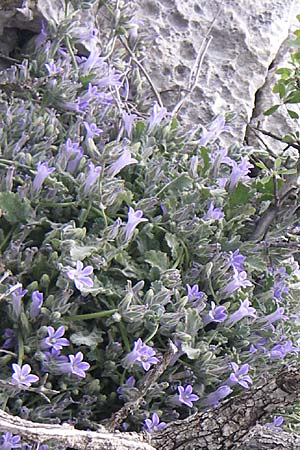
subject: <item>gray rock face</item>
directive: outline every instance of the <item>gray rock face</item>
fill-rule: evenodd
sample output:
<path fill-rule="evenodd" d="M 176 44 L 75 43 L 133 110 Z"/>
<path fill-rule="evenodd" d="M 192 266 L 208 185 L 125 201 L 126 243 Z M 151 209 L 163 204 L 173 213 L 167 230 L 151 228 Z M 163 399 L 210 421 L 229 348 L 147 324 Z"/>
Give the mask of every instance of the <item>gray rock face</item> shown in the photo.
<path fill-rule="evenodd" d="M 283 43 L 287 39 L 293 18 L 300 10 L 300 0 L 231 0 L 218 1 L 196 0 L 144 0 L 136 1 L 137 15 L 143 22 L 142 30 L 148 37 L 147 58 L 144 63 L 154 83 L 160 92 L 165 106 L 171 111 L 182 95 L 188 97 L 180 112 L 181 118 L 189 126 L 204 124 L 220 113 L 231 110 L 237 112 L 239 116 L 230 132 L 222 135 L 222 139 L 225 144 L 240 144 L 245 140 L 246 124 L 250 121 L 255 105 L 255 94 L 265 83 L 269 69 Z M 191 95 L 187 96 L 187 89 L 194 63 L 201 49 L 201 45 L 214 20 L 210 33 L 212 40 L 206 52 L 197 83 Z"/>

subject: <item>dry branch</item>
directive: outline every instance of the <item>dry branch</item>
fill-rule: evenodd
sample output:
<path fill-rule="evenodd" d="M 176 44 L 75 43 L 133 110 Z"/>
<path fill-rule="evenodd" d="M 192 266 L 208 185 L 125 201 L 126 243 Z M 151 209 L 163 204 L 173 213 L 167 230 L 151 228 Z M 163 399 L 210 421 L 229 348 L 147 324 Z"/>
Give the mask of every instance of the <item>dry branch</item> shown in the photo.
<path fill-rule="evenodd" d="M 256 387 L 248 390 L 222 403 L 219 407 L 206 412 L 198 413 L 184 420 L 175 421 L 169 424 L 160 432 L 151 434 L 141 433 L 123 433 L 119 432 L 109 433 L 105 427 L 100 427 L 100 432 L 77 430 L 69 425 L 60 425 L 35 423 L 12 416 L 0 410 L 0 430 L 7 431 L 21 435 L 25 441 L 40 443 L 50 440 L 55 443 L 79 450 L 170 450 L 268 450 L 272 449 L 293 450 L 300 449 L 300 436 L 257 425 L 266 423 L 280 408 L 285 408 L 293 404 L 300 396 L 300 364 L 283 368 L 277 375 L 266 379 Z"/>

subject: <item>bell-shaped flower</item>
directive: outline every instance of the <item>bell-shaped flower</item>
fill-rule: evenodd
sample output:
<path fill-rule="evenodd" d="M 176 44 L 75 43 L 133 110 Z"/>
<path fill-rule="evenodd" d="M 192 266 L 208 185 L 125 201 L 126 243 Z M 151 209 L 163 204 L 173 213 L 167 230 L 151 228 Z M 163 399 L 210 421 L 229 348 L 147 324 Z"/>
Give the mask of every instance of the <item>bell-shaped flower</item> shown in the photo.
<path fill-rule="evenodd" d="M 133 211 L 135 210 L 131 207 L 129 207 L 128 212 L 128 219 L 127 223 L 125 227 L 125 240 L 128 241 L 131 237 L 135 229 L 140 223 L 149 221 L 145 218 L 142 218 L 143 214 L 142 210 Z"/>

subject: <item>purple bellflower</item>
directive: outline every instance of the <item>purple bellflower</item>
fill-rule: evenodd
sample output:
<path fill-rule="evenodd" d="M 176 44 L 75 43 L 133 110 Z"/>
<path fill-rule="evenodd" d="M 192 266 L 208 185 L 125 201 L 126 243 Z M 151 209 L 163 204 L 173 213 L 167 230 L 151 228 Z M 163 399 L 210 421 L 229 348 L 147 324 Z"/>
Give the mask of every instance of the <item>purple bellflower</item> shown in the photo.
<path fill-rule="evenodd" d="M 91 162 L 88 164 L 89 168 L 85 181 L 84 186 L 84 193 L 86 194 L 90 193 L 93 187 L 94 187 L 98 180 L 100 176 L 102 170 L 101 166 L 96 166 L 96 168 L 92 162 Z"/>
<path fill-rule="evenodd" d="M 218 138 L 220 134 L 228 130 L 228 126 L 226 124 L 224 117 L 220 116 L 217 116 L 211 123 L 208 128 L 206 128 L 202 126 L 202 135 L 200 140 L 198 141 L 199 145 L 204 146 L 210 141 L 214 141 Z"/>
<path fill-rule="evenodd" d="M 180 403 L 184 404 L 189 407 L 193 407 L 193 403 L 192 402 L 199 400 L 199 396 L 194 394 L 192 394 L 192 389 L 193 389 L 191 385 L 187 385 L 184 387 L 182 386 L 178 386 L 178 390 L 179 396 L 178 394 L 178 399 Z"/>
<path fill-rule="evenodd" d="M 9 328 L 5 328 L 3 333 L 3 337 L 5 338 L 4 344 L 3 342 L 2 347 L 4 349 L 9 349 L 14 348 L 17 343 L 17 338 L 16 333 L 13 329 Z"/>
<path fill-rule="evenodd" d="M 257 318 L 256 313 L 256 309 L 250 306 L 250 303 L 248 299 L 243 300 L 245 301 L 240 301 L 240 305 L 239 309 L 230 315 L 226 322 L 228 326 L 234 324 L 239 321 L 245 317 L 251 317 L 255 319 Z"/>
<path fill-rule="evenodd" d="M 232 166 L 232 171 L 230 176 L 229 191 L 232 191 L 238 182 L 241 181 L 243 182 L 248 180 L 251 178 L 247 175 L 249 172 L 250 168 L 254 167 L 249 161 L 247 157 L 242 157 L 240 162 L 238 163 L 237 164 L 234 160 Z"/>
<path fill-rule="evenodd" d="M 138 115 L 134 114 L 129 114 L 125 111 L 122 112 L 122 117 L 124 125 L 124 128 L 126 132 L 128 137 L 131 137 L 132 129 L 133 124 Z"/>
<path fill-rule="evenodd" d="M 239 272 L 244 271 L 243 263 L 244 263 L 245 258 L 243 255 L 239 254 L 239 249 L 237 249 L 233 252 L 230 251 L 228 257 L 228 265 L 233 268 L 234 271 Z"/>
<path fill-rule="evenodd" d="M 281 425 L 283 423 L 284 419 L 282 416 L 273 416 L 273 420 L 272 422 L 268 422 L 264 424 L 264 425 L 268 427 L 275 428 L 278 430 L 282 430 Z"/>
<path fill-rule="evenodd" d="M 274 298 L 281 302 L 283 299 L 282 295 L 288 293 L 289 291 L 289 287 L 284 280 L 275 280 L 273 287 L 273 294 Z"/>
<path fill-rule="evenodd" d="M 125 147 L 117 160 L 111 164 L 108 168 L 107 173 L 108 175 L 113 177 L 119 173 L 122 169 L 128 165 L 134 164 L 138 162 L 136 159 L 131 157 L 130 151 L 128 147 Z"/>
<path fill-rule="evenodd" d="M 226 307 L 224 306 L 216 306 L 215 302 L 211 301 L 211 310 L 206 314 L 204 314 L 202 319 L 204 326 L 211 322 L 222 322 L 227 318 Z"/>
<path fill-rule="evenodd" d="M 147 371 L 149 370 L 152 364 L 156 364 L 160 361 L 154 355 L 156 354 L 155 350 L 151 347 L 147 345 L 142 342 L 141 337 L 136 341 L 135 341 L 133 350 L 125 357 L 125 364 L 128 365 L 138 364 L 143 367 L 144 370 Z"/>
<path fill-rule="evenodd" d="M 205 405 L 208 409 L 209 408 L 215 407 L 219 405 L 219 401 L 229 395 L 232 391 L 232 390 L 229 386 L 225 385 L 221 386 L 213 392 L 207 395 L 205 399 L 201 402 L 204 407 Z"/>
<path fill-rule="evenodd" d="M 31 368 L 29 364 L 25 364 L 24 366 L 21 366 L 17 364 L 12 364 L 13 371 L 11 383 L 23 387 L 30 387 L 32 383 L 38 382 L 39 378 L 39 377 L 29 373 L 31 372 Z"/>
<path fill-rule="evenodd" d="M 89 123 L 85 121 L 83 123 L 86 130 L 86 134 L 85 138 L 88 139 L 88 138 L 92 138 L 95 136 L 99 136 L 102 132 L 104 130 L 99 129 L 95 123 Z"/>
<path fill-rule="evenodd" d="M 50 174 L 55 170 L 54 167 L 48 167 L 47 163 L 43 162 L 44 163 L 40 162 L 37 165 L 37 173 L 34 178 L 33 181 L 32 188 L 34 192 L 38 192 L 41 188 L 45 180 L 48 176 Z"/>
<path fill-rule="evenodd" d="M 81 360 L 83 360 L 83 353 L 79 351 L 74 355 L 69 355 L 68 357 L 70 362 L 68 363 L 62 363 L 60 366 L 61 371 L 65 373 L 69 373 L 85 379 L 86 375 L 85 371 L 89 369 L 90 368 L 90 364 Z"/>
<path fill-rule="evenodd" d="M 223 218 L 224 217 L 224 213 L 222 211 L 222 207 L 214 207 L 214 203 L 212 200 L 209 205 L 209 207 L 206 213 L 203 217 L 203 220 L 207 221 L 208 220 L 219 220 Z"/>
<path fill-rule="evenodd" d="M 156 102 L 155 101 L 151 110 L 149 121 L 149 132 L 151 132 L 155 126 L 159 125 L 162 120 L 169 114 L 166 108 L 162 106 L 161 106 Z"/>
<path fill-rule="evenodd" d="M 253 286 L 252 282 L 247 279 L 247 275 L 246 271 L 243 271 L 239 272 L 235 270 L 234 269 L 234 273 L 232 281 L 229 282 L 226 286 L 221 289 L 221 294 L 224 296 L 228 296 L 232 294 L 233 292 L 242 287 Z"/>
<path fill-rule="evenodd" d="M 249 384 L 253 384 L 253 381 L 249 375 L 247 375 L 249 370 L 249 364 L 243 364 L 240 369 L 239 367 L 236 363 L 232 362 L 231 364 L 233 371 L 230 375 L 229 378 L 226 383 L 229 386 L 233 386 L 237 384 L 238 384 L 244 388 L 249 388 Z"/>
<path fill-rule="evenodd" d="M 127 223 L 125 227 L 125 240 L 128 241 L 131 237 L 137 225 L 138 225 L 143 222 L 147 222 L 149 220 L 145 218 L 142 218 L 143 214 L 142 210 L 133 211 L 135 210 L 131 207 L 129 207 L 128 210 L 128 219 Z"/>
<path fill-rule="evenodd" d="M 260 321 L 265 322 L 269 323 L 267 324 L 271 324 L 274 322 L 278 320 L 288 320 L 289 318 L 288 316 L 284 315 L 284 308 L 282 307 L 277 307 L 276 311 L 275 311 L 272 313 L 261 318 Z"/>
<path fill-rule="evenodd" d="M 65 334 L 65 330 L 64 326 L 62 326 L 58 327 L 56 331 L 55 330 L 52 326 L 48 326 L 47 328 L 48 336 L 41 341 L 41 348 L 46 349 L 52 349 L 52 348 L 57 351 L 61 350 L 63 346 L 67 346 L 70 344 L 68 340 L 68 339 L 61 337 Z"/>
<path fill-rule="evenodd" d="M 81 290 L 85 288 L 89 288 L 93 287 L 93 280 L 89 277 L 93 272 L 93 267 L 91 266 L 87 266 L 83 269 L 83 264 L 79 259 L 76 263 L 76 269 L 71 269 L 67 271 L 67 276 L 73 281 L 75 285 L 78 290 Z"/>
<path fill-rule="evenodd" d="M 7 433 L 2 434 L 0 442 L 0 450 L 9 450 L 13 449 L 20 448 L 22 447 L 20 435 L 14 435 L 10 432 L 5 432 Z"/>
<path fill-rule="evenodd" d="M 51 76 L 62 73 L 63 71 L 64 70 L 60 67 L 57 67 L 53 60 L 52 60 L 45 64 L 46 69 L 48 70 L 48 74 Z"/>
<path fill-rule="evenodd" d="M 11 286 L 10 292 L 11 291 L 10 295 L 11 295 L 13 311 L 18 318 L 21 312 L 21 307 L 22 303 L 21 301 L 24 296 L 28 291 L 27 289 L 23 289 L 22 284 L 18 282 L 15 286 Z"/>
<path fill-rule="evenodd" d="M 30 306 L 30 309 L 29 314 L 31 319 L 35 319 L 40 313 L 42 304 L 43 304 L 43 293 L 36 290 L 32 292 L 31 297 L 32 302 Z"/>
<path fill-rule="evenodd" d="M 152 419 L 145 419 L 144 422 L 144 430 L 149 433 L 155 432 L 160 430 L 164 428 L 166 425 L 166 423 L 164 422 L 160 422 L 159 417 L 156 412 L 152 414 Z"/>
<path fill-rule="evenodd" d="M 191 286 L 188 284 L 186 284 L 188 300 L 191 302 L 196 300 L 204 296 L 204 292 L 203 291 L 199 291 L 199 287 L 198 284 Z"/>
<path fill-rule="evenodd" d="M 299 348 L 294 346 L 290 340 L 287 340 L 285 343 L 281 344 L 277 344 L 269 351 L 269 355 L 271 359 L 282 359 L 289 353 L 293 352 L 297 353 L 299 350 Z"/>

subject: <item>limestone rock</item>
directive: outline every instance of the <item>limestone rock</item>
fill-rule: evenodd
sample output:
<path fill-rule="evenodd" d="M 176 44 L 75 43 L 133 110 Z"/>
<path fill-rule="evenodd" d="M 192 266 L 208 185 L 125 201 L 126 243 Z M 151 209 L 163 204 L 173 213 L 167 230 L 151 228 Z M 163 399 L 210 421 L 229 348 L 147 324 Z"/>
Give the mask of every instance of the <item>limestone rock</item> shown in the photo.
<path fill-rule="evenodd" d="M 153 81 L 160 92 L 165 105 L 170 111 L 182 96 L 187 96 L 186 90 L 192 68 L 203 41 L 214 19 L 220 11 L 212 27 L 210 34 L 213 39 L 206 53 L 197 85 L 180 112 L 183 122 L 189 127 L 206 123 L 219 113 L 231 110 L 240 114 L 229 133 L 223 134 L 222 141 L 227 144 L 240 144 L 244 141 L 246 124 L 250 121 L 255 104 L 255 94 L 264 85 L 270 65 L 288 35 L 292 18 L 300 4 L 300 0 L 226 0 L 222 1 L 192 0 L 144 0 L 136 1 L 137 17 L 143 21 L 143 31 L 148 37 L 147 58 L 144 63 Z"/>

